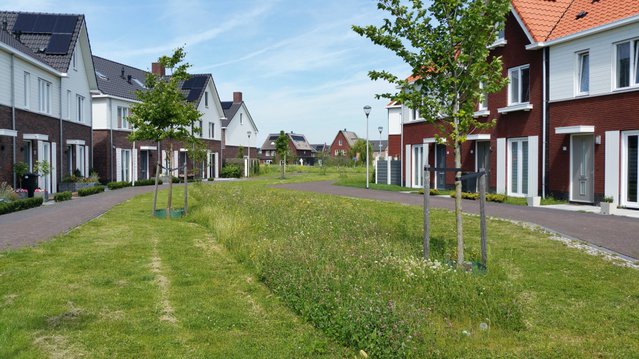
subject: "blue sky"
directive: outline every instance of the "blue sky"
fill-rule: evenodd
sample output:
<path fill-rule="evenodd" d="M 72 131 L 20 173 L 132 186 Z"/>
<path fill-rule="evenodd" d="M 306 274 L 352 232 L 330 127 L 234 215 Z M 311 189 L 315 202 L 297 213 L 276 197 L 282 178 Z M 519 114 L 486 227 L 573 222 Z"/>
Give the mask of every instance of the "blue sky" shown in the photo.
<path fill-rule="evenodd" d="M 254 145 L 260 146 L 268 133 L 286 130 L 305 134 L 312 143 L 330 143 L 339 129 L 353 130 L 361 137 L 365 136 L 365 117 L 361 108 L 367 104 L 373 106 L 369 128 L 371 140 L 379 138 L 377 126 L 383 126 L 386 137 L 387 119 L 385 107 L 387 101 L 374 99 L 374 94 L 394 90 L 393 86 L 383 82 L 373 82 L 366 76 L 370 69 L 386 69 L 399 74 L 408 74 L 408 67 L 388 51 L 355 34 L 350 27 L 354 24 L 362 25 L 380 22 L 384 14 L 376 9 L 376 1 L 370 0 L 201 0 L 120 1 L 3 0 L 1 7 L 6 10 L 81 13 L 86 15 L 93 54 L 148 70 L 152 61 L 180 46 L 186 45 L 187 61 L 193 65 L 192 73 L 212 73 L 222 100 L 231 100 L 233 91 L 241 91 L 260 132 Z"/>

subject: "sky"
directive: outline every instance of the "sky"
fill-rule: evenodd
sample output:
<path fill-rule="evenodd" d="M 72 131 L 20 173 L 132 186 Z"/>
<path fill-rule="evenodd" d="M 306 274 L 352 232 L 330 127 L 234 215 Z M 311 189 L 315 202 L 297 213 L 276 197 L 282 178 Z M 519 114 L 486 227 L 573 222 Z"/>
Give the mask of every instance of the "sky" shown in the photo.
<path fill-rule="evenodd" d="M 233 92 L 240 91 L 259 130 L 255 146 L 260 146 L 268 134 L 283 130 L 304 134 L 311 143 L 331 143 L 340 128 L 354 131 L 363 139 L 366 134 L 366 119 L 362 106 L 369 105 L 373 108 L 369 118 L 369 138 L 379 139 L 378 126 L 384 127 L 382 137 L 387 137 L 387 99 L 375 99 L 376 94 L 396 91 L 394 86 L 381 81 L 373 82 L 367 75 L 369 70 L 388 70 L 402 77 L 409 74 L 409 67 L 388 50 L 373 44 L 352 31 L 351 25 L 380 24 L 385 14 L 377 9 L 375 0 L 139 0 L 133 1 L 105 0 L 2 0 L 1 10 L 85 14 L 93 54 L 145 70 L 160 56 L 171 54 L 176 47 L 184 46 L 187 53 L 186 61 L 192 65 L 190 73 L 212 73 L 221 101 L 231 101 Z"/>

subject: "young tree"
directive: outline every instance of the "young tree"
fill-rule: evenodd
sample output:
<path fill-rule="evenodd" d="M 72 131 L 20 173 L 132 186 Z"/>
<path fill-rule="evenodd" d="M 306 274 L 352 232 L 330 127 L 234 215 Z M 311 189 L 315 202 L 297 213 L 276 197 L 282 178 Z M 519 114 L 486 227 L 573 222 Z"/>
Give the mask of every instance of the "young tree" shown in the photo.
<path fill-rule="evenodd" d="M 194 130 L 194 125 L 201 115 L 191 103 L 187 102 L 179 87 L 182 82 L 188 80 L 190 76 L 187 71 L 191 64 L 183 62 L 185 54 L 182 48 L 177 48 L 172 56 L 162 56 L 158 61 L 164 68 L 171 70 L 171 77 L 161 77 L 155 74 L 148 74 L 145 83 L 146 90 L 136 91 L 136 96 L 141 102 L 134 105 L 131 110 L 131 114 L 128 119 L 133 129 L 128 139 L 132 141 L 150 140 L 156 142 L 168 141 L 169 154 L 173 153 L 173 141 L 180 141 L 194 145 L 200 142 L 197 137 L 198 131 Z M 172 206 L 172 181 L 169 181 L 169 187 L 167 211 L 167 218 L 169 218 Z M 171 154 L 167 157 L 169 168 L 174 167 Z M 160 171 L 156 171 L 156 184 L 159 177 Z"/>
<path fill-rule="evenodd" d="M 285 164 L 289 150 L 289 141 L 288 137 L 284 131 L 282 130 L 279 135 L 275 142 L 276 151 L 280 159 L 281 165 L 280 163 L 281 169 L 281 174 L 280 178 L 284 180 L 285 174 Z"/>
<path fill-rule="evenodd" d="M 385 80 L 400 87 L 402 91 L 394 94 L 386 93 L 377 96 L 398 101 L 410 108 L 419 110 L 421 117 L 438 128 L 440 134 L 438 140 L 453 147 L 455 155 L 455 168 L 461 168 L 461 146 L 469 134 L 478 129 L 487 128 L 494 125 L 494 121 L 480 121 L 473 117 L 478 101 L 488 93 L 498 92 L 508 82 L 502 75 L 502 58 L 490 56 L 488 47 L 494 42 L 498 30 L 502 28 L 510 5 L 510 0 L 433 0 L 430 6 L 423 0 L 404 1 L 400 0 L 378 0 L 377 7 L 389 14 L 390 19 L 384 19 L 382 26 L 352 26 L 355 32 L 392 51 L 411 67 L 412 75 L 408 81 L 387 71 L 369 71 L 369 77 L 373 80 Z M 456 194 L 455 206 L 457 241 L 457 261 L 460 266 L 464 261 L 461 203 L 461 172 L 456 172 L 455 188 Z"/>
<path fill-rule="evenodd" d="M 349 157 L 354 158 L 356 158 L 360 161 L 365 165 L 367 160 L 366 141 L 367 140 L 362 139 L 358 139 L 350 150 L 349 155 Z M 372 147 L 369 142 L 369 153 L 372 153 Z"/>

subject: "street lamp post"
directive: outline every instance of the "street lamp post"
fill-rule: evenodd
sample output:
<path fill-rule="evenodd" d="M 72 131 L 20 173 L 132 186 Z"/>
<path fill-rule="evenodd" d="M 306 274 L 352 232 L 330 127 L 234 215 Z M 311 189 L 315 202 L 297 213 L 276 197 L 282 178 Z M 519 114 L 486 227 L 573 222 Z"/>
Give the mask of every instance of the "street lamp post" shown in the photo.
<path fill-rule="evenodd" d="M 368 123 L 369 115 L 371 111 L 371 106 L 367 105 L 363 107 L 363 109 L 366 116 L 366 189 L 369 189 L 369 128 Z"/>
<path fill-rule="evenodd" d="M 383 127 L 381 126 L 379 126 L 378 129 L 380 135 L 379 148 L 379 158 L 381 158 L 382 152 L 382 137 Z"/>
<path fill-rule="evenodd" d="M 247 131 L 248 139 L 248 153 L 247 170 L 247 177 L 250 177 L 250 164 L 251 166 L 250 159 L 250 152 L 251 146 L 250 148 L 251 142 L 250 144 L 251 131 Z"/>

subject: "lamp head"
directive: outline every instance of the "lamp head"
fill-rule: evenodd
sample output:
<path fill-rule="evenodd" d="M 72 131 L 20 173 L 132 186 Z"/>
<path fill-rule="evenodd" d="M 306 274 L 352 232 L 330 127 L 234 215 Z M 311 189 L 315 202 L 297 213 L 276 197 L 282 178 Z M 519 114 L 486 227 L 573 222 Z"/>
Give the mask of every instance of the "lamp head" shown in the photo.
<path fill-rule="evenodd" d="M 367 105 L 363 107 L 364 112 L 367 117 L 370 114 L 371 110 L 371 106 Z"/>
<path fill-rule="evenodd" d="M 378 130 L 380 133 L 381 134 L 383 130 L 383 128 L 384 127 L 380 126 L 379 125 Z"/>

